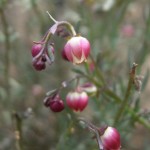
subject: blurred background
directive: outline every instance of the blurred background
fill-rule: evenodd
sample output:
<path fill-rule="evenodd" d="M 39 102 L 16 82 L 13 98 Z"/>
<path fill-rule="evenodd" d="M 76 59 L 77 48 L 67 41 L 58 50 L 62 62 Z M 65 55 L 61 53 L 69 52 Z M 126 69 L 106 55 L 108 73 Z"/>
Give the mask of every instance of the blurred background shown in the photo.
<path fill-rule="evenodd" d="M 91 46 L 91 53 L 93 57 L 97 62 L 111 86 L 114 87 L 114 91 L 122 98 L 127 85 L 129 69 L 134 61 L 139 65 L 137 73 L 144 76 L 144 81 L 141 93 L 137 92 L 134 96 L 134 102 L 136 101 L 141 108 L 147 112 L 150 107 L 150 103 L 149 99 L 150 95 L 150 82 L 148 79 L 149 75 L 150 63 L 150 0 L 73 0 L 75 1 L 64 0 L 0 0 L 0 89 L 0 150 L 22 150 L 17 148 L 15 129 L 17 125 L 22 129 L 23 146 L 25 150 L 98 150 L 96 140 L 92 140 L 92 135 L 77 124 L 73 123 L 72 116 L 81 116 L 97 125 L 105 123 L 110 124 L 112 119 L 111 112 L 116 111 L 115 103 L 111 102 L 111 98 L 106 96 L 99 97 L 99 101 L 95 104 L 95 97 L 91 98 L 88 107 L 82 113 L 74 113 L 67 108 L 62 113 L 54 113 L 43 106 L 43 101 L 45 93 L 60 86 L 61 82 L 68 80 L 75 76 L 75 72 L 73 72 L 73 68 L 81 69 L 85 66 L 75 66 L 61 59 L 61 51 L 65 43 L 64 39 L 54 36 L 53 41 L 55 41 L 55 52 L 56 60 L 53 65 L 47 67 L 45 71 L 37 72 L 32 66 L 31 48 L 34 41 L 39 41 L 53 23 L 46 14 L 47 9 L 56 20 L 64 20 L 68 21 L 75 27 L 76 31 L 89 39 Z M 149 150 L 150 144 L 150 130 L 137 123 L 126 124 L 125 119 L 125 125 L 119 128 L 121 134 L 123 150 Z M 66 93 L 71 89 L 66 89 L 62 94 L 64 101 Z M 150 115 L 144 117 L 150 122 Z"/>

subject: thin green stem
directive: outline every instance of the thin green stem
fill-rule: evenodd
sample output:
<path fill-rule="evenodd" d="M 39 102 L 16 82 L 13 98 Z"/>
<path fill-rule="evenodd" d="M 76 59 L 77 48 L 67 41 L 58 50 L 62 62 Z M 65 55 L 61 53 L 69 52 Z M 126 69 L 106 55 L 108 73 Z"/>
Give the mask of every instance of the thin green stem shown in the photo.
<path fill-rule="evenodd" d="M 127 103 L 128 105 L 129 97 L 131 92 L 132 86 L 134 82 L 135 72 L 135 70 L 137 66 L 137 64 L 133 63 L 133 66 L 131 70 L 129 79 L 128 84 L 128 85 L 124 99 L 121 104 L 120 107 L 117 112 L 114 120 L 114 125 L 116 125 L 119 121 L 123 113 L 126 108 Z"/>
<path fill-rule="evenodd" d="M 69 22 L 65 21 L 62 21 L 58 24 L 66 26 L 67 29 L 71 32 L 73 36 L 76 36 L 76 32 L 74 28 Z"/>
<path fill-rule="evenodd" d="M 15 131 L 14 131 L 16 142 L 16 149 L 19 150 L 23 150 L 22 137 L 22 120 L 20 116 L 17 114 L 19 113 L 13 112 L 12 117 L 14 123 Z"/>
<path fill-rule="evenodd" d="M 55 23 L 59 22 L 58 21 L 57 22 L 47 10 L 46 12 L 49 16 L 51 20 Z"/>
<path fill-rule="evenodd" d="M 81 122 L 83 122 L 88 128 L 88 129 L 94 133 L 96 137 L 98 146 L 99 148 L 99 150 L 103 150 L 103 146 L 102 141 L 100 137 L 100 135 L 99 128 L 94 125 L 91 123 L 87 121 L 82 118 L 77 119 Z"/>
<path fill-rule="evenodd" d="M 140 116 L 136 113 L 134 111 L 130 106 L 126 105 L 126 109 L 129 114 L 133 117 L 134 117 L 136 121 L 144 126 L 149 129 L 150 129 L 150 123 L 145 119 L 141 116 Z M 123 100 L 112 91 L 108 89 L 104 90 L 104 94 L 105 92 L 106 94 L 111 96 L 115 101 L 117 104 L 123 102 Z"/>
<path fill-rule="evenodd" d="M 104 85 L 105 83 L 105 81 L 104 76 L 101 71 L 99 67 L 98 69 L 98 66 L 95 61 L 92 55 L 90 53 L 90 57 L 92 61 L 94 64 L 95 70 L 98 76 L 101 80 Z"/>
<path fill-rule="evenodd" d="M 33 8 L 33 10 L 35 13 L 35 14 L 37 17 L 39 21 L 38 23 L 39 23 L 41 27 L 41 29 L 42 33 L 45 25 L 44 17 L 40 14 L 42 14 L 36 1 L 37 0 L 32 0 L 30 1 Z"/>
<path fill-rule="evenodd" d="M 4 74 L 5 82 L 5 88 L 7 95 L 7 99 L 11 98 L 10 97 L 10 88 L 9 77 L 10 61 L 10 46 L 11 48 L 10 43 L 10 37 L 8 29 L 8 25 L 5 14 L 3 8 L 0 8 L 0 12 L 1 20 L 3 28 L 3 30 L 5 37 L 5 57 L 4 55 L 5 60 L 4 64 L 5 68 Z"/>
<path fill-rule="evenodd" d="M 58 26 L 62 25 L 60 26 L 66 26 L 67 29 L 71 32 L 73 36 L 76 36 L 76 32 L 73 26 L 71 26 L 73 25 L 66 21 L 58 21 L 53 18 L 51 14 L 47 11 L 46 12 L 49 16 L 52 21 L 56 24 L 58 24 Z"/>
<path fill-rule="evenodd" d="M 150 129 L 150 122 L 145 119 L 134 112 L 133 109 L 128 106 L 126 108 L 129 114 L 130 113 L 135 119 L 135 120 L 147 128 Z"/>

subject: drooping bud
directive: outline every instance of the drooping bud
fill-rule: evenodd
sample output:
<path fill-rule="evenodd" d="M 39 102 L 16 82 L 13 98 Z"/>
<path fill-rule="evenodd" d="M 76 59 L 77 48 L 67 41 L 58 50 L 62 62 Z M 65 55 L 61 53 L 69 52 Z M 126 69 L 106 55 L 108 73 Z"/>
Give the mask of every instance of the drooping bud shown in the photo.
<path fill-rule="evenodd" d="M 73 38 L 69 39 L 64 48 L 64 52 L 63 52 L 67 59 L 71 62 L 75 64 L 79 64 L 86 61 L 88 56 L 89 56 L 90 52 L 90 45 L 89 41 L 85 38 L 80 36 L 75 36 L 77 37 L 71 37 Z"/>
<path fill-rule="evenodd" d="M 42 45 L 40 44 L 34 44 L 32 47 L 31 52 L 33 57 L 36 57 L 34 56 L 38 55 L 42 48 Z"/>
<path fill-rule="evenodd" d="M 118 133 L 117 129 L 114 128 L 109 126 L 109 127 L 106 128 L 103 134 L 102 136 L 101 134 L 101 139 L 104 150 L 120 150 L 121 146 L 120 137 L 119 131 Z"/>
<path fill-rule="evenodd" d="M 32 47 L 31 52 L 33 59 L 33 67 L 38 71 L 44 70 L 46 67 L 46 61 L 50 66 L 54 61 L 55 57 L 54 56 L 54 49 L 53 44 L 50 44 L 46 45 L 46 46 L 43 50 L 43 46 L 41 42 L 41 45 L 40 43 L 38 44 L 34 44 Z"/>
<path fill-rule="evenodd" d="M 38 71 L 44 70 L 46 67 L 45 62 L 44 62 L 40 60 L 36 61 L 38 62 L 33 62 L 33 67 Z"/>
<path fill-rule="evenodd" d="M 87 96 L 86 92 L 80 92 L 77 91 L 73 92 L 69 92 L 66 97 L 66 102 L 68 106 L 72 109 L 76 111 L 83 111 L 87 105 L 88 103 L 88 94 Z"/>
<path fill-rule="evenodd" d="M 61 112 L 64 108 L 64 103 L 61 99 L 57 100 L 59 99 L 55 99 L 51 101 L 50 102 L 50 109 L 54 112 Z"/>
<path fill-rule="evenodd" d="M 61 112 L 64 108 L 64 104 L 63 99 L 62 101 L 59 95 L 53 95 L 55 96 L 48 97 L 44 99 L 44 104 L 45 106 L 50 108 L 53 112 Z"/>

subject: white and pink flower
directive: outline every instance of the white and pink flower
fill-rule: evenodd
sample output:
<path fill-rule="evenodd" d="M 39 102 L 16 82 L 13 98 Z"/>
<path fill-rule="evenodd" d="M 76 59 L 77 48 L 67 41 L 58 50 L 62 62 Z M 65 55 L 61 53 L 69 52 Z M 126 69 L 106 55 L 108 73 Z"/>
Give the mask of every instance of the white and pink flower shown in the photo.
<path fill-rule="evenodd" d="M 104 150 L 120 150 L 121 146 L 120 135 L 118 131 L 116 131 L 118 130 L 114 128 L 109 126 L 109 127 L 106 128 L 103 135 L 102 134 L 101 139 Z"/>
<path fill-rule="evenodd" d="M 66 97 L 66 102 L 68 106 L 72 109 L 76 111 L 83 111 L 84 110 L 88 103 L 88 96 L 86 92 L 80 92 L 76 91 L 74 92 L 69 92 Z"/>
<path fill-rule="evenodd" d="M 71 37 L 73 38 L 69 39 L 64 48 L 62 54 L 63 52 L 63 56 L 65 56 L 65 59 L 75 64 L 79 64 L 86 61 L 88 56 L 89 56 L 90 52 L 90 45 L 89 41 L 85 38 L 80 36 L 75 36 L 77 37 Z"/>

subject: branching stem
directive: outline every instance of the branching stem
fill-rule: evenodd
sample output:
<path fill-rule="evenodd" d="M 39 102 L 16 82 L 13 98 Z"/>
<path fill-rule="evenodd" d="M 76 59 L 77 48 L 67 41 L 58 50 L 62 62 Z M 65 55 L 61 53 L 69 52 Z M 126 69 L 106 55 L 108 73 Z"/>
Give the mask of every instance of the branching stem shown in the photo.
<path fill-rule="evenodd" d="M 126 108 L 126 106 L 128 103 L 131 90 L 132 86 L 134 83 L 135 73 L 137 65 L 136 63 L 133 63 L 132 70 L 131 68 L 130 75 L 127 88 L 126 93 L 124 99 L 121 104 L 119 109 L 118 110 L 114 120 L 114 126 L 118 123 L 121 118 L 123 113 Z"/>

